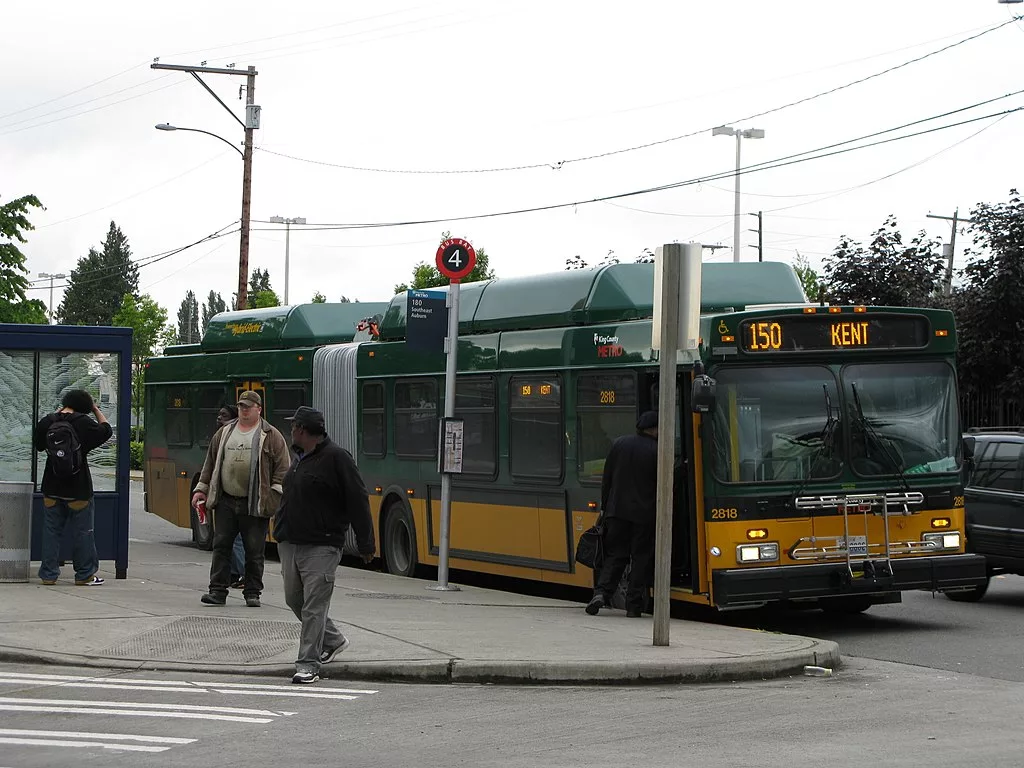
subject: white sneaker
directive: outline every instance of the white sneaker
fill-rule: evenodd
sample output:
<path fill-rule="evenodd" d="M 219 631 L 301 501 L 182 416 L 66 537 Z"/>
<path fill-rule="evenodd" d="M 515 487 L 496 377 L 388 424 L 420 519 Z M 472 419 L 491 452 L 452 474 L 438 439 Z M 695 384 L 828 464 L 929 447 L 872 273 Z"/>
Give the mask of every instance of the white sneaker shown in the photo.
<path fill-rule="evenodd" d="M 292 684 L 309 684 L 316 683 L 320 679 L 317 673 L 306 671 L 295 672 L 292 678 Z"/>
<path fill-rule="evenodd" d="M 320 663 L 325 664 L 330 663 L 340 653 L 347 649 L 350 644 L 348 638 L 342 635 L 342 643 L 333 649 L 331 650 L 323 650 L 320 656 Z"/>
<path fill-rule="evenodd" d="M 104 579 L 100 577 L 94 575 L 91 577 L 83 581 L 77 580 L 75 582 L 76 586 L 96 586 L 104 584 Z"/>

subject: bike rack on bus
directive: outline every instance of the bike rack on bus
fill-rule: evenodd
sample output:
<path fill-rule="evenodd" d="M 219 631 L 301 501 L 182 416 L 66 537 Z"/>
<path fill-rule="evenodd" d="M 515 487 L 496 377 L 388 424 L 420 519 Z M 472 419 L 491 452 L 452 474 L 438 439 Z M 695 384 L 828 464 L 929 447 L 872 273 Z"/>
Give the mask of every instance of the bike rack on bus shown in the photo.
<path fill-rule="evenodd" d="M 843 513 L 844 536 L 830 537 L 801 537 L 790 550 L 790 557 L 795 560 L 824 562 L 845 559 L 849 578 L 854 578 L 854 564 L 865 578 L 892 578 L 891 558 L 894 554 L 903 555 L 934 550 L 934 543 L 927 541 L 906 541 L 892 542 L 888 522 L 889 517 L 908 516 L 921 513 L 909 507 L 923 504 L 924 498 L 922 492 L 909 492 L 831 495 L 799 497 L 794 501 L 797 509 L 837 509 Z M 854 555 L 850 543 L 850 513 L 863 515 L 865 542 L 863 550 Z M 883 517 L 884 542 L 874 543 L 868 541 L 868 515 Z"/>

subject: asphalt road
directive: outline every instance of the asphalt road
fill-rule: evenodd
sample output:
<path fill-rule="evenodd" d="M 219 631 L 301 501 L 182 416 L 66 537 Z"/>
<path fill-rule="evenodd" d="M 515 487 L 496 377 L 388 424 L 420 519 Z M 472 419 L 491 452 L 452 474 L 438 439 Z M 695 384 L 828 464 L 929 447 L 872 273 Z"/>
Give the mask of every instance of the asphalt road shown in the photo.
<path fill-rule="evenodd" d="M 292 765 L 297 766 L 446 766 L 551 768 L 620 766 L 731 768 L 740 765 L 789 768 L 795 764 L 861 768 L 867 760 L 883 766 L 928 766 L 932 768 L 997 768 L 1020 765 L 1019 713 L 1024 705 L 1024 685 L 874 661 L 853 661 L 832 679 L 801 677 L 737 684 L 599 688 L 534 686 L 353 684 L 331 679 L 309 687 L 292 686 L 285 680 L 148 672 L 108 673 L 97 670 L 0 665 L 0 752 L 4 768 L 49 768 L 56 765 L 101 764 L 110 768 Z"/>
<path fill-rule="evenodd" d="M 817 611 L 790 611 L 766 610 L 723 613 L 703 612 L 689 617 L 741 626 L 835 640 L 844 658 L 874 659 L 1024 683 L 1024 651 L 1019 638 L 1024 637 L 1024 577 L 1008 576 L 995 578 L 985 598 L 977 603 L 956 603 L 940 595 L 917 592 L 905 593 L 902 604 L 874 606 L 862 615 L 836 616 Z M 131 539 L 191 547 L 191 533 L 143 511 L 141 481 L 132 481 L 130 535 Z M 559 588 L 452 571 L 452 581 L 585 601 L 587 595 L 579 590 L 568 592 Z"/>

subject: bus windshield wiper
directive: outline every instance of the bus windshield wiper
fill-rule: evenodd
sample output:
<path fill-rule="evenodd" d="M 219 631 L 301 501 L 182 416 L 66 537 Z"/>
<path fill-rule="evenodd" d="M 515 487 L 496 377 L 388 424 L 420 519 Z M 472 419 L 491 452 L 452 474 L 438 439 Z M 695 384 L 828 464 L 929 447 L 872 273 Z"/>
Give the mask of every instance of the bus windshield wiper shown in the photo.
<path fill-rule="evenodd" d="M 865 458 L 870 458 L 870 442 L 872 441 L 880 448 L 882 453 L 886 457 L 898 476 L 906 492 L 910 493 L 910 487 L 905 475 L 905 471 L 901 461 L 894 456 L 886 444 L 886 439 L 877 430 L 864 414 L 856 383 L 851 382 L 851 388 L 858 422 L 864 434 Z"/>
<path fill-rule="evenodd" d="M 826 413 L 826 422 L 819 437 L 820 443 L 808 463 L 808 472 L 794 493 L 792 499 L 793 506 L 802 493 L 812 478 L 815 464 L 821 458 L 831 458 L 834 450 L 835 430 L 839 419 L 834 415 L 827 383 L 823 385 Z"/>

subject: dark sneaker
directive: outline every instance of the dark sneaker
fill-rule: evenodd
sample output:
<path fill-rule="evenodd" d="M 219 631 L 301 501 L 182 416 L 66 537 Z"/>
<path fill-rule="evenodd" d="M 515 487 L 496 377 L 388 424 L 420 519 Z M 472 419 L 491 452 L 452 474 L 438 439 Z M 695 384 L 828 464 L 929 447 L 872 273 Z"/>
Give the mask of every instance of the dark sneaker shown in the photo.
<path fill-rule="evenodd" d="M 55 579 L 41 579 L 41 583 L 44 585 L 55 585 L 57 584 L 57 580 Z"/>
<path fill-rule="evenodd" d="M 104 579 L 94 575 L 87 579 L 83 580 L 76 580 L 74 585 L 81 586 L 96 586 L 104 584 Z"/>
<path fill-rule="evenodd" d="M 250 596 L 245 598 L 245 603 L 247 607 L 256 608 L 261 608 L 261 602 L 259 596 Z"/>
<path fill-rule="evenodd" d="M 306 671 L 295 672 L 292 678 L 292 684 L 309 684 L 316 683 L 320 679 L 317 673 Z"/>
<path fill-rule="evenodd" d="M 216 595 L 211 593 L 207 593 L 201 596 L 201 602 L 208 605 L 226 605 L 226 595 Z"/>
<path fill-rule="evenodd" d="M 325 664 L 330 663 L 340 653 L 347 649 L 350 644 L 348 638 L 343 636 L 341 644 L 330 650 L 323 650 L 320 656 L 320 663 Z"/>
<path fill-rule="evenodd" d="M 626 617 L 631 618 L 638 618 L 642 616 L 641 611 L 631 609 L 626 611 Z"/>
<path fill-rule="evenodd" d="M 597 615 L 602 607 L 605 607 L 606 602 L 603 594 L 597 594 L 589 602 L 585 610 L 588 615 Z"/>
<path fill-rule="evenodd" d="M 230 585 L 230 589 L 242 589 L 245 583 L 244 578 L 240 578 L 234 579 Z"/>

